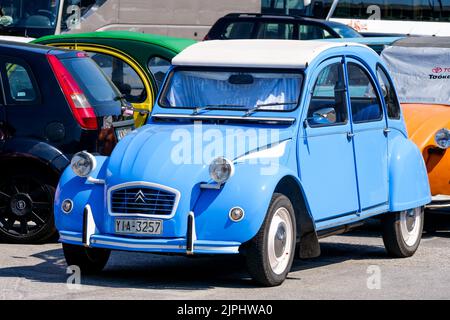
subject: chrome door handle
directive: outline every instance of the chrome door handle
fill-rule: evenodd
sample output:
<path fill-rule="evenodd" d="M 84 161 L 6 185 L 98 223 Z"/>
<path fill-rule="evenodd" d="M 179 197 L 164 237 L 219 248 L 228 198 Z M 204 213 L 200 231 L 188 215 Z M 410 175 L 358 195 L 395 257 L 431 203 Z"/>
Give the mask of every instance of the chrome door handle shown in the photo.
<path fill-rule="evenodd" d="M 385 128 L 383 131 L 384 135 L 387 136 L 389 132 L 390 132 L 392 131 L 388 128 Z"/>
<path fill-rule="evenodd" d="M 351 132 L 347 132 L 347 137 L 348 141 L 351 141 L 355 135 L 355 134 Z"/>

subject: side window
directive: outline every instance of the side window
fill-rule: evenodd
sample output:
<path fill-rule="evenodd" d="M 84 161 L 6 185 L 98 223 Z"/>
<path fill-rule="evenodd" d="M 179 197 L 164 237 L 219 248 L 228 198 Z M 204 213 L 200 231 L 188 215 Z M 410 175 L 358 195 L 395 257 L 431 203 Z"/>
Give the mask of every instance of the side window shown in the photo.
<path fill-rule="evenodd" d="M 9 103 L 14 104 L 19 103 L 29 103 L 34 102 L 38 99 L 37 89 L 35 84 L 32 79 L 33 79 L 30 68 L 24 63 L 16 61 L 12 62 L 5 62 L 6 82 L 7 87 L 5 89 Z"/>
<path fill-rule="evenodd" d="M 254 25 L 254 23 L 252 22 L 246 22 L 240 21 L 242 22 L 233 22 L 228 25 L 225 29 L 221 36 L 222 39 L 249 39 L 252 37 L 252 33 Z"/>
<path fill-rule="evenodd" d="M 147 97 L 145 86 L 142 80 L 136 71 L 131 66 L 121 59 L 105 54 L 90 52 L 89 55 L 101 68 L 105 74 L 109 77 L 123 95 L 128 102 L 133 103 L 141 103 L 145 101 Z"/>
<path fill-rule="evenodd" d="M 312 127 L 342 124 L 347 123 L 348 116 L 345 93 L 345 88 L 343 72 L 343 65 L 340 63 L 334 63 L 324 68 L 320 73 L 315 83 L 308 111 L 307 118 L 308 124 Z"/>
<path fill-rule="evenodd" d="M 162 84 L 167 73 L 171 66 L 171 62 L 170 61 L 160 57 L 153 57 L 149 59 L 148 67 L 150 71 L 154 77 L 155 78 L 158 89 L 161 88 Z"/>
<path fill-rule="evenodd" d="M 350 97 L 353 122 L 358 123 L 381 120 L 383 117 L 382 107 L 376 93 L 375 87 L 368 73 L 361 67 L 357 64 L 349 62 L 348 65 L 348 89 Z"/>
<path fill-rule="evenodd" d="M 257 35 L 257 39 L 282 39 L 286 40 L 293 39 L 293 33 L 294 25 L 285 23 L 260 23 Z"/>
<path fill-rule="evenodd" d="M 377 68 L 377 76 L 380 83 L 383 95 L 387 109 L 388 117 L 391 119 L 400 119 L 400 106 L 392 83 L 388 77 L 384 69 L 379 66 Z"/>
<path fill-rule="evenodd" d="M 315 25 L 299 25 L 299 34 L 298 39 L 301 40 L 312 40 L 319 39 L 334 38 L 327 30 L 319 26 Z"/>

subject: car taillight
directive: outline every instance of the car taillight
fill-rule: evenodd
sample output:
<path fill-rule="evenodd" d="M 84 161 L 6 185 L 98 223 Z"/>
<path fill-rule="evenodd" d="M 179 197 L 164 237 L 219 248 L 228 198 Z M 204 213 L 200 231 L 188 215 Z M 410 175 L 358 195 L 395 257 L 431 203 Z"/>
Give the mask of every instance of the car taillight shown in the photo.
<path fill-rule="evenodd" d="M 73 114 L 77 122 L 83 129 L 94 130 L 98 129 L 98 125 L 96 116 L 94 110 L 81 89 L 73 77 L 58 58 L 48 53 L 47 58 L 62 90 L 69 104 Z"/>

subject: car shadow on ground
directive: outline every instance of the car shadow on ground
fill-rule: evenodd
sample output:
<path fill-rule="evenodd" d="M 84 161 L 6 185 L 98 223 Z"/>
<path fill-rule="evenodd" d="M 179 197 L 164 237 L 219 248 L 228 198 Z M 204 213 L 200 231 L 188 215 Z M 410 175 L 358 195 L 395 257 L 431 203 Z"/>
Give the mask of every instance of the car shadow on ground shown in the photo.
<path fill-rule="evenodd" d="M 203 290 L 220 287 L 225 288 L 254 288 L 259 286 L 251 280 L 246 270 L 244 259 L 238 256 L 230 256 L 191 258 L 176 256 L 165 256 L 139 253 L 119 252 L 113 252 L 110 261 L 104 271 L 97 275 L 82 276 L 81 283 L 88 286 L 120 288 L 149 289 Z M 39 282 L 65 284 L 69 276 L 66 272 L 67 268 L 61 248 L 37 253 L 33 257 L 42 261 L 33 265 L 0 268 L 0 278 L 5 277 L 24 278 L 28 280 Z M 322 247 L 322 256 L 314 259 L 296 259 L 292 268 L 292 272 L 338 263 L 348 260 L 387 258 L 384 250 L 376 247 L 354 244 L 340 244 L 323 242 Z M 298 275 L 289 278 L 299 280 Z M 12 257 L 16 259 L 23 259 L 23 257 Z"/>

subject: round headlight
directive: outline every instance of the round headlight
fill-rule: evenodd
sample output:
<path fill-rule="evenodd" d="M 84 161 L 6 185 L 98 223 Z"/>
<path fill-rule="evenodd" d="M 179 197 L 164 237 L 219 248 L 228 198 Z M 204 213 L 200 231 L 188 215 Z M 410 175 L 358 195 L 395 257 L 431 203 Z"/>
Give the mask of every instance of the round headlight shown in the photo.
<path fill-rule="evenodd" d="M 233 163 L 229 160 L 225 158 L 221 157 L 217 157 L 219 158 L 214 159 L 210 165 L 209 170 L 210 175 L 212 179 L 216 182 L 220 184 L 226 182 L 234 173 L 234 167 Z"/>
<path fill-rule="evenodd" d="M 74 155 L 71 161 L 71 167 L 73 171 L 77 176 L 82 177 L 86 177 L 95 169 L 96 165 L 96 160 L 94 156 L 89 153 L 85 151 L 81 151 L 83 152 L 79 152 Z"/>
<path fill-rule="evenodd" d="M 436 133 L 435 137 L 435 141 L 439 148 L 446 149 L 450 147 L 450 130 L 443 128 Z"/>

